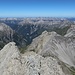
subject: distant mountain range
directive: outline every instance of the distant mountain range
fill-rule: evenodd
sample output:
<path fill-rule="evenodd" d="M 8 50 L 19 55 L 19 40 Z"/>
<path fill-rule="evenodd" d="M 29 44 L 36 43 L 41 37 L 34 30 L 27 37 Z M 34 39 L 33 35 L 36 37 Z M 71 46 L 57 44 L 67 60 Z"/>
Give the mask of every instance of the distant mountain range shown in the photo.
<path fill-rule="evenodd" d="M 65 18 L 46 18 L 42 17 L 44 18 L 0 18 L 0 25 L 3 26 L 3 24 L 6 28 L 5 27 L 6 30 L 4 31 L 3 31 L 6 35 L 0 34 L 1 37 L 2 35 L 2 40 L 0 40 L 1 43 L 2 41 L 1 45 L 1 48 L 7 43 L 11 41 L 17 42 L 15 43 L 17 44 L 19 48 L 24 47 L 30 44 L 34 38 L 40 35 L 43 31 L 47 30 L 49 32 L 54 31 L 63 36 L 64 35 L 65 35 L 67 31 L 73 23 L 74 26 L 74 19 L 73 21 L 69 19 Z M 11 30 L 13 31 L 9 34 L 7 33 L 9 32 L 7 30 Z M 10 37 L 11 34 L 13 36 L 11 37 Z M 6 41 L 4 43 L 3 40 Z M 9 36 L 6 36 L 8 34 Z M 4 38 L 6 39 L 4 40 L 3 38 Z M 7 26 L 9 27 L 6 27 Z M 9 38 L 11 39 L 8 39 Z M 3 46 L 2 44 L 3 43 Z"/>

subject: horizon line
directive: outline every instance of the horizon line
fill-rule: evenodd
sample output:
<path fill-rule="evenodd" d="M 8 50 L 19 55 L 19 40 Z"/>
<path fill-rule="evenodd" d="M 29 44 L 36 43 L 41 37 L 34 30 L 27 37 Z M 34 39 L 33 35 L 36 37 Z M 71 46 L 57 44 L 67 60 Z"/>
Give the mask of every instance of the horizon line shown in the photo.
<path fill-rule="evenodd" d="M 0 17 L 1 18 L 75 18 L 75 17 L 66 17 L 68 16 L 62 17 L 57 16 L 59 17 L 54 16 L 56 17 L 48 16 L 50 17 L 46 16 L 40 16 L 32 17 L 34 16 L 30 17 L 32 16 L 26 17 L 21 17 L 17 16 L 19 17 Z"/>

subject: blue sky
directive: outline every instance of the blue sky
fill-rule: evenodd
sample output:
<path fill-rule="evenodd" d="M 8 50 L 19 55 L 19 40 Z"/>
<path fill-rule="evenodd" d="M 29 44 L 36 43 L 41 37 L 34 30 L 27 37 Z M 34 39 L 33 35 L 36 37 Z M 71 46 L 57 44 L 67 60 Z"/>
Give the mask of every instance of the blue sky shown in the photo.
<path fill-rule="evenodd" d="M 0 17 L 75 17 L 75 0 L 0 0 Z"/>

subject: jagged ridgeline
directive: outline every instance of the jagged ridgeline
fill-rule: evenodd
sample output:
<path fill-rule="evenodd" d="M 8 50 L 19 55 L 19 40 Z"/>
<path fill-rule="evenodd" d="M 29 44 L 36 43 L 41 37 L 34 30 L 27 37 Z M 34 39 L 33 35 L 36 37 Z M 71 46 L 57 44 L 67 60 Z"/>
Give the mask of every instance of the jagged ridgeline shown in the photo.
<path fill-rule="evenodd" d="M 0 74 L 3 75 L 65 75 L 65 74 L 62 69 L 60 65 L 58 63 L 57 59 L 56 59 L 52 57 L 47 57 L 45 58 L 40 55 L 35 53 L 36 52 L 29 51 L 23 54 L 20 53 L 17 46 L 16 47 L 14 42 L 11 42 L 6 45 L 4 47 L 0 52 L 0 63 L 1 61 L 0 66 Z M 69 73 L 68 75 L 70 75 Z"/>

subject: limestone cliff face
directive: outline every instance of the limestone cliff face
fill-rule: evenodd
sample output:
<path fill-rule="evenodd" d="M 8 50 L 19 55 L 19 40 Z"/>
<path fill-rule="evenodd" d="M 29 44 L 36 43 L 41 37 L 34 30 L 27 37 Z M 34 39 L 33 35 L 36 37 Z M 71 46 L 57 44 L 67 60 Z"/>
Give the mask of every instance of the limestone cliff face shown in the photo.
<path fill-rule="evenodd" d="M 35 53 L 36 52 L 30 51 L 29 51 L 23 54 L 20 54 L 19 49 L 18 51 L 17 45 L 16 47 L 14 42 L 11 42 L 6 45 L 5 46 L 0 52 L 0 75 L 65 75 L 63 72 L 61 67 L 58 63 L 58 62 L 55 58 L 51 57 L 45 57 L 45 58 L 40 55 Z"/>
<path fill-rule="evenodd" d="M 45 57 L 50 56 L 52 56 L 59 59 L 61 61 L 67 64 L 67 65 L 75 67 L 75 40 L 70 38 L 61 36 L 59 35 L 55 32 L 49 32 L 45 31 L 42 33 L 43 34 L 38 37 L 34 39 L 32 43 L 28 49 L 29 50 L 34 51 L 39 54 Z"/>

